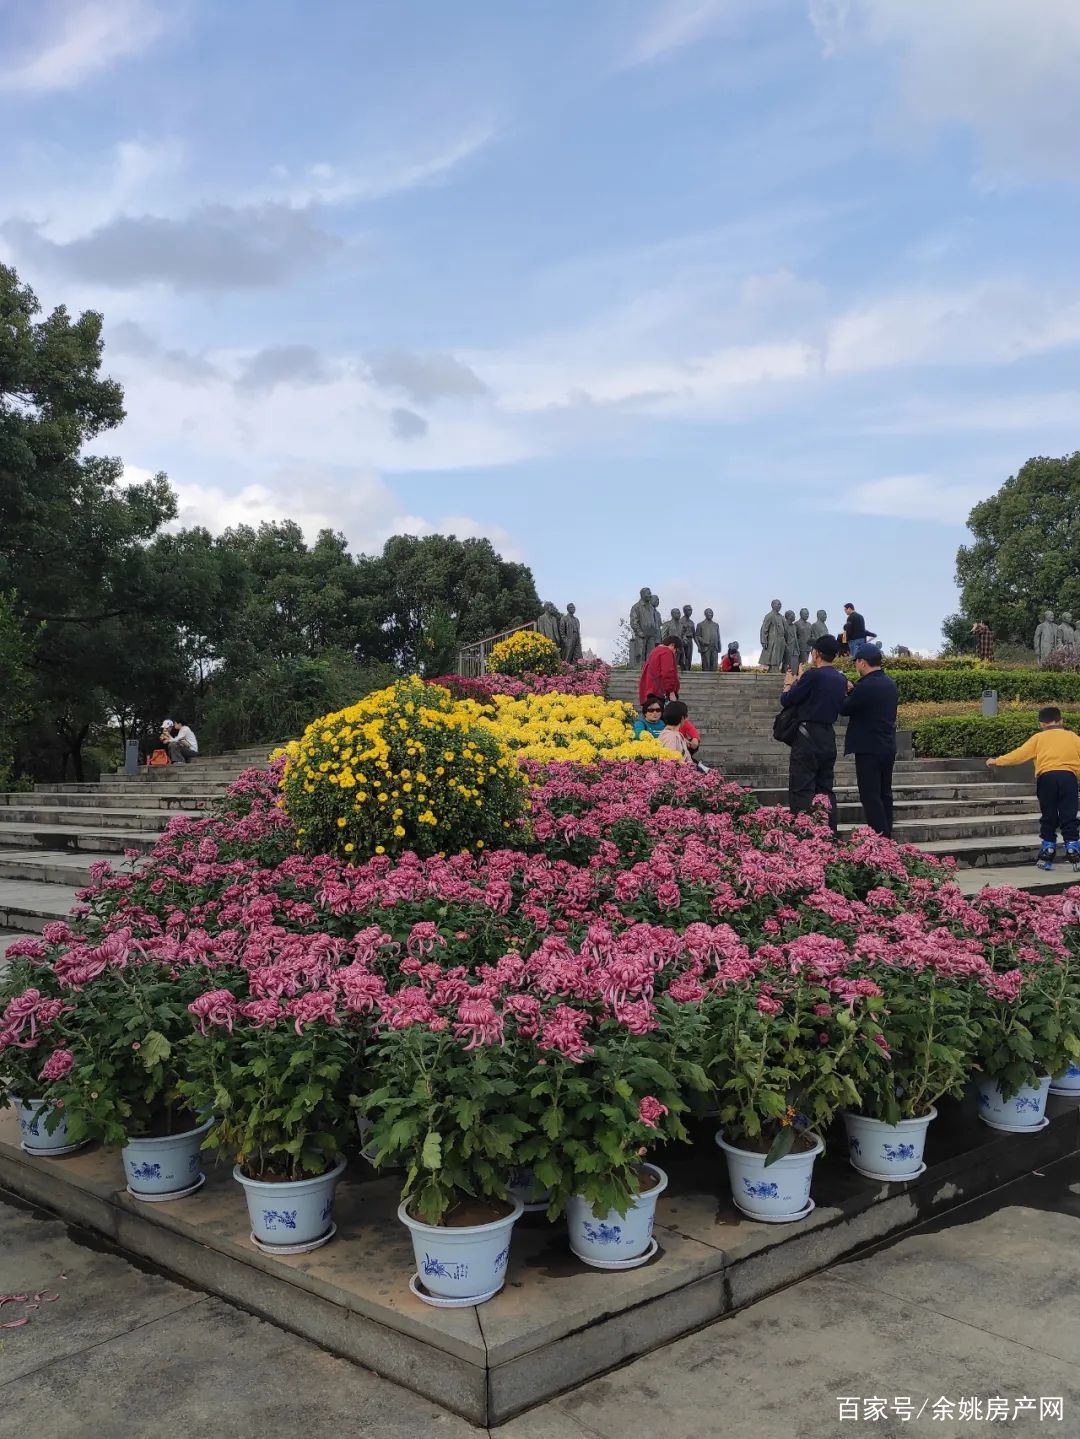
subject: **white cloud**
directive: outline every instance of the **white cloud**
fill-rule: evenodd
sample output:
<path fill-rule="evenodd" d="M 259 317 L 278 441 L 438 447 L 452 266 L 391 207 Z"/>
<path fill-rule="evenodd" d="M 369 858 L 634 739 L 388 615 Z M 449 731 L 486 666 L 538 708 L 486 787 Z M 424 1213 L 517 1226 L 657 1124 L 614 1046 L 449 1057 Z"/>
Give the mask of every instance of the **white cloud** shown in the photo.
<path fill-rule="evenodd" d="M 22 57 L 17 57 L 0 70 L 0 90 L 23 94 L 44 93 L 73 88 L 91 76 L 148 48 L 164 30 L 164 16 L 145 0 L 55 0 L 52 4 L 39 7 L 43 22 L 38 46 Z"/>
<path fill-rule="evenodd" d="M 959 124 L 975 134 L 989 170 L 1015 179 L 1052 172 L 1080 179 L 1080 7 L 1075 0 L 809 0 L 810 13 L 828 55 L 869 47 L 881 49 L 895 65 L 903 131 L 910 133 L 913 125 L 931 132 Z"/>
<path fill-rule="evenodd" d="M 279 199 L 296 206 L 318 203 L 332 205 L 369 202 L 440 181 L 491 143 L 498 132 L 493 122 L 470 127 L 447 143 L 410 153 L 403 152 L 347 164 L 316 163 L 297 174 L 281 166 L 275 170 L 273 180 L 254 195 L 253 201 Z"/>
<path fill-rule="evenodd" d="M 650 64 L 716 32 L 738 11 L 744 8 L 742 0 L 663 0 L 660 4 L 651 6 L 655 13 L 631 41 L 624 59 L 626 67 Z"/>
<path fill-rule="evenodd" d="M 845 511 L 868 515 L 914 520 L 927 520 L 950 524 L 963 523 L 974 505 L 986 497 L 986 484 L 954 484 L 930 474 L 909 474 L 884 477 L 856 485 L 844 491 L 842 507 Z"/>

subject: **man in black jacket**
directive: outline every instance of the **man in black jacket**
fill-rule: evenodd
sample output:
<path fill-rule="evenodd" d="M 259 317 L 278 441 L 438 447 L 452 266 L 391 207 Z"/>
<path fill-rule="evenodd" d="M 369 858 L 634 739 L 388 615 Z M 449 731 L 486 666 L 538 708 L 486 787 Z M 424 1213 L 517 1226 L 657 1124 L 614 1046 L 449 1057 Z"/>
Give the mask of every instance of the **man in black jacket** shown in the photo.
<path fill-rule="evenodd" d="M 839 644 L 832 635 L 823 635 L 812 643 L 810 666 L 802 666 L 797 681 L 788 670 L 780 704 L 786 709 L 794 707 L 799 715 L 798 731 L 792 744 L 789 765 L 789 808 L 793 814 L 809 812 L 817 795 L 825 796 L 828 803 L 828 822 L 835 833 L 837 826 L 836 802 L 833 785 L 836 750 L 834 725 L 845 699 L 846 682 L 835 666 Z"/>
<path fill-rule="evenodd" d="M 868 630 L 863 616 L 855 608 L 850 602 L 844 605 L 845 621 L 842 637 L 847 645 L 850 656 L 853 661 L 857 659 L 862 649 L 875 637 L 875 633 Z"/>
<path fill-rule="evenodd" d="M 848 686 L 848 695 L 839 713 L 849 718 L 845 744 L 845 754 L 854 754 L 859 797 L 867 824 L 879 834 L 891 838 L 893 825 L 892 779 L 896 753 L 897 685 L 882 669 L 882 654 L 877 646 L 865 643 L 854 663 L 860 676 L 859 683 Z"/>

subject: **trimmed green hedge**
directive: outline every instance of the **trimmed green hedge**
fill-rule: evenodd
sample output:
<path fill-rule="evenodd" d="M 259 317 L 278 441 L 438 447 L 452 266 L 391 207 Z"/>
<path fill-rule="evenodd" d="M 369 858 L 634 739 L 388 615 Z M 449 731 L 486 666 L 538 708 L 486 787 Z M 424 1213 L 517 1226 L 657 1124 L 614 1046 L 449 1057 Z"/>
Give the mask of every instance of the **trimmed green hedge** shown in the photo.
<path fill-rule="evenodd" d="M 1080 703 L 1080 673 L 1031 670 L 954 669 L 893 671 L 888 667 L 898 686 L 901 702 L 978 700 L 986 688 L 997 690 L 1000 704 L 1005 705 L 1015 699 L 1036 704 Z"/>
<path fill-rule="evenodd" d="M 915 752 L 920 757 L 985 757 L 998 756 L 1018 747 L 1039 729 L 1036 712 L 1003 713 L 995 717 L 971 716 L 947 717 L 920 721 L 913 729 Z M 1080 733 L 1080 714 L 1065 713 L 1063 717 L 1066 728 Z"/>

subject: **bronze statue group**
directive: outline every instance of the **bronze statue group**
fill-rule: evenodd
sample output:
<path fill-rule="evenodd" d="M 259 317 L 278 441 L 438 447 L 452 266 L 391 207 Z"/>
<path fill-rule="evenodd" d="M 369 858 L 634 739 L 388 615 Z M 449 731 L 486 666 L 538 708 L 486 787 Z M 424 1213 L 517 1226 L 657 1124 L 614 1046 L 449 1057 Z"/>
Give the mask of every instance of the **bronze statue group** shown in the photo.
<path fill-rule="evenodd" d="M 657 645 L 675 642 L 675 656 L 679 670 L 688 671 L 693 667 L 695 645 L 703 672 L 736 671 L 742 670 L 742 660 L 737 640 L 730 642 L 724 655 L 720 661 L 721 635 L 712 608 L 705 608 L 703 620 L 695 622 L 691 604 L 673 608 L 668 619 L 661 622 L 658 597 L 647 587 L 642 587 L 638 600 L 629 612 L 630 642 L 629 664 L 635 668 L 643 667 Z"/>

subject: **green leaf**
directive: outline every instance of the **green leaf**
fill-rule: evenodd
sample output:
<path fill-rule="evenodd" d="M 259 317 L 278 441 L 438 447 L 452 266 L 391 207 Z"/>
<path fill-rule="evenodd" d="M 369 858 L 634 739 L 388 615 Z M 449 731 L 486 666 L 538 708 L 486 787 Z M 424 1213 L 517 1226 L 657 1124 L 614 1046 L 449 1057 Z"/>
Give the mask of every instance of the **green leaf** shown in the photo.
<path fill-rule="evenodd" d="M 439 1170 L 442 1165 L 442 1141 L 438 1132 L 430 1130 L 425 1138 L 422 1150 L 421 1161 L 423 1167 L 429 1170 Z"/>
<path fill-rule="evenodd" d="M 171 1046 L 167 1038 L 159 1030 L 149 1030 L 141 1041 L 140 1050 L 140 1058 L 144 1066 L 148 1070 L 168 1059 L 171 1052 Z"/>
<path fill-rule="evenodd" d="M 794 1146 L 796 1135 L 793 1125 L 781 1129 L 770 1147 L 763 1166 L 768 1167 L 791 1152 Z"/>

